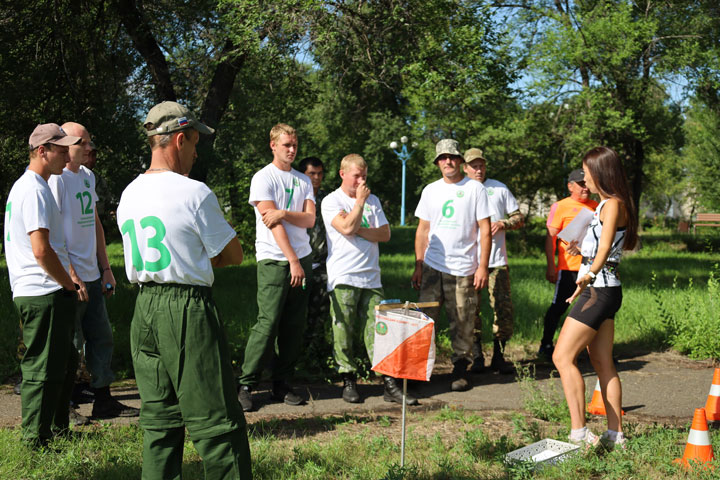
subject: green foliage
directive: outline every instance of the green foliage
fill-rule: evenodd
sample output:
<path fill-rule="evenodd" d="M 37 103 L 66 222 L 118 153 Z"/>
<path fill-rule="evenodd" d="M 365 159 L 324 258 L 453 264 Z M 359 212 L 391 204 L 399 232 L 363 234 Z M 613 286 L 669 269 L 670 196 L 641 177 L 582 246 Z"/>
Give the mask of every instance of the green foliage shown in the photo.
<path fill-rule="evenodd" d="M 704 211 L 715 212 L 720 204 L 720 183 L 717 178 L 717 174 L 720 170 L 720 127 L 720 115 L 701 102 L 697 100 L 691 103 L 685 124 L 685 131 L 687 136 L 686 167 L 690 179 L 688 187 L 692 193 L 692 198 L 701 206 Z"/>
<path fill-rule="evenodd" d="M 516 365 L 517 371 L 517 380 L 523 393 L 523 400 L 524 408 L 537 418 L 548 421 L 560 423 L 569 423 L 569 411 L 563 394 L 554 377 L 554 371 L 551 373 L 549 387 L 543 389 L 535 380 L 535 369 L 534 365 Z"/>
<path fill-rule="evenodd" d="M 654 298 L 656 311 L 661 320 L 664 335 L 669 345 L 692 358 L 699 359 L 720 359 L 720 339 L 711 333 L 720 328 L 720 319 L 717 313 L 720 306 L 720 265 L 716 263 L 710 272 L 707 284 L 707 293 L 702 302 L 694 301 L 687 297 L 681 298 L 673 294 L 677 289 L 677 280 L 673 281 L 673 289 L 671 295 L 655 293 Z M 680 303 L 679 308 L 685 313 L 681 316 L 672 315 L 672 302 Z M 692 287 L 692 278 L 690 278 L 688 288 Z M 656 281 L 656 277 L 653 273 L 653 285 Z"/>

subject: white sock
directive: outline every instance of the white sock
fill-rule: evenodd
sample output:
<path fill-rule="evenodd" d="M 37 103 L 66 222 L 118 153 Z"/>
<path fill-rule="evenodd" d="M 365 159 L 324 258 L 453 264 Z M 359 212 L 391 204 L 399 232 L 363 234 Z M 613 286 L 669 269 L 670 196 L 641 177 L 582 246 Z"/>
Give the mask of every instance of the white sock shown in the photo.
<path fill-rule="evenodd" d="M 588 431 L 587 426 L 585 426 L 579 429 L 571 429 L 570 435 L 570 439 L 573 440 L 583 440 L 586 436 Z"/>

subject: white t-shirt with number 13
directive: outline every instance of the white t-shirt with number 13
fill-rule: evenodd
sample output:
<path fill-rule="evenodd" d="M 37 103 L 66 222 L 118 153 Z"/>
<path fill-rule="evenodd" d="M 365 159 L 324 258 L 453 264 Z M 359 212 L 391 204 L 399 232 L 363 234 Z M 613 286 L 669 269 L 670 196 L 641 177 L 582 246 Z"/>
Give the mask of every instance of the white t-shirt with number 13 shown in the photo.
<path fill-rule="evenodd" d="M 425 253 L 424 262 L 433 269 L 456 276 L 468 276 L 473 274 L 478 267 L 477 259 L 478 221 L 491 216 L 493 212 L 489 204 L 485 189 L 481 183 L 466 177 L 456 183 L 448 183 L 440 179 L 426 186 L 423 190 L 420 201 L 415 211 L 416 217 L 429 222 L 428 246 Z"/>
<path fill-rule="evenodd" d="M 210 258 L 216 257 L 237 234 L 224 218 L 216 197 L 205 184 L 172 172 L 151 174 L 141 174 L 123 190 L 117 213 L 118 225 L 122 234 L 126 273 L 130 283 L 141 283 L 152 282 L 166 284 L 180 284 L 202 286 L 212 286 L 214 276 Z"/>

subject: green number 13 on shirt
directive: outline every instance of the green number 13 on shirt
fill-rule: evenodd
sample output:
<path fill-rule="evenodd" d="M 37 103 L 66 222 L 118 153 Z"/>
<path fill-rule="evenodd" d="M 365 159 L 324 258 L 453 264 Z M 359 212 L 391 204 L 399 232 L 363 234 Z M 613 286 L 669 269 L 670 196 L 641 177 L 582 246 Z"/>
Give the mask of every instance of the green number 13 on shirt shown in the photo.
<path fill-rule="evenodd" d="M 137 272 L 142 271 L 155 272 L 160 271 L 168 267 L 171 262 L 171 255 L 169 250 L 162 242 L 166 234 L 166 228 L 163 223 L 158 217 L 152 216 L 148 216 L 141 219 L 139 223 L 142 229 L 152 227 L 155 231 L 155 235 L 146 239 L 148 248 L 156 249 L 159 253 L 159 258 L 154 261 L 146 261 L 143 259 L 138 246 L 135 224 L 133 219 L 126 220 L 121 227 L 121 231 L 123 235 L 128 234 L 131 245 L 131 254 L 133 266 Z"/>

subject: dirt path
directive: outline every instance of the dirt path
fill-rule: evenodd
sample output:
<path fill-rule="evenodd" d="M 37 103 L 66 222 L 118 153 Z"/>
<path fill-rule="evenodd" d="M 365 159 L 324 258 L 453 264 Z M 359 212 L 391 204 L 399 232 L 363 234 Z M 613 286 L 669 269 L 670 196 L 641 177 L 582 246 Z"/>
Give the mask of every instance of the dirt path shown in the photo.
<path fill-rule="evenodd" d="M 696 362 L 672 352 L 637 355 L 620 355 L 618 365 L 623 387 L 623 407 L 626 412 L 626 421 L 684 424 L 690 422 L 695 408 L 704 406 L 712 382 L 713 365 L 708 362 Z M 456 406 L 475 411 L 502 410 L 523 410 L 523 390 L 514 377 L 486 374 L 473 376 L 473 388 L 466 392 L 449 392 L 449 365 L 437 365 L 430 383 L 419 382 L 413 386 L 413 392 L 420 400 L 421 406 L 408 408 L 437 409 L 445 405 Z M 363 404 L 351 405 L 341 400 L 339 386 L 322 384 L 300 384 L 300 389 L 306 397 L 313 397 L 305 406 L 291 407 L 270 401 L 269 385 L 262 385 L 253 395 L 259 410 L 245 415 L 249 424 L 269 418 L 308 417 L 345 414 L 395 412 L 401 408 L 397 405 L 384 402 L 382 398 L 382 386 L 378 384 L 361 384 L 358 389 L 365 399 Z M 21 420 L 20 397 L 12 394 L 12 385 L 1 385 L 0 390 L 0 427 L 18 426 Z M 113 387 L 113 393 L 120 401 L 139 408 L 140 400 L 133 381 L 127 381 Z M 536 365 L 536 379 L 541 388 L 552 388 L 551 383 L 562 393 L 558 378 L 549 379 L 551 369 L 549 365 Z M 586 378 L 586 388 L 589 394 L 595 386 L 596 379 L 589 364 L 580 362 Z M 90 415 L 92 405 L 81 405 L 80 413 Z M 137 420 L 117 419 L 113 423 L 124 423 Z"/>

